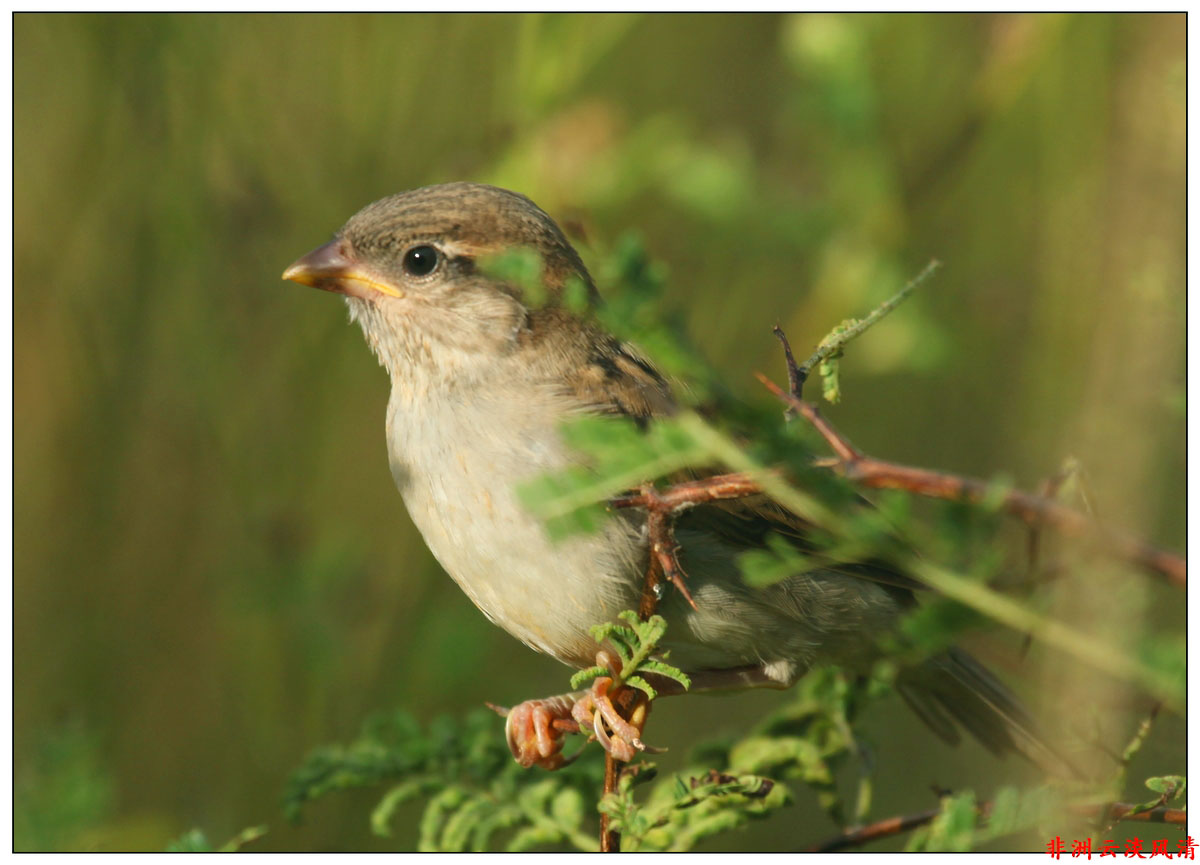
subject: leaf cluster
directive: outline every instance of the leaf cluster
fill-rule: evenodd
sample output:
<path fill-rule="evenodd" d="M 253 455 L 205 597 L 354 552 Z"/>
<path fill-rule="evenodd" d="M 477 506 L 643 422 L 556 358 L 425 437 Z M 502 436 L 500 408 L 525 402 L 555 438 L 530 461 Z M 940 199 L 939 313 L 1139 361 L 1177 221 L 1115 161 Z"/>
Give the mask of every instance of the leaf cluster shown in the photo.
<path fill-rule="evenodd" d="M 612 676 L 615 686 L 626 685 L 641 690 L 649 700 L 657 699 L 658 693 L 646 678 L 647 674 L 664 677 L 679 683 L 686 691 L 691 685 L 690 677 L 665 661 L 669 653 L 663 652 L 657 657 L 652 657 L 666 631 L 666 622 L 661 616 L 655 615 L 642 622 L 635 611 L 623 611 L 618 616 L 618 622 L 593 626 L 591 631 L 598 644 L 611 646 L 617 653 L 621 663 L 620 671 L 612 671 L 598 665 L 578 671 L 571 679 L 571 689 L 576 689 L 601 676 Z"/>
<path fill-rule="evenodd" d="M 619 237 L 610 249 L 596 250 L 601 257 L 596 267 L 598 281 L 605 301 L 596 308 L 597 321 L 609 332 L 630 343 L 650 357 L 665 375 L 687 383 L 682 395 L 686 399 L 703 403 L 720 391 L 719 378 L 704 356 L 688 338 L 680 309 L 666 309 L 664 297 L 667 273 L 665 265 L 651 259 L 641 238 L 631 231 Z"/>
<path fill-rule="evenodd" d="M 442 718 L 424 729 L 404 711 L 372 718 L 359 738 L 349 744 L 327 746 L 314 751 L 290 779 L 285 796 L 285 812 L 295 821 L 310 803 L 336 791 L 387 786 L 369 817 L 374 834 L 388 837 L 398 809 L 403 803 L 424 798 L 416 849 L 427 852 L 552 849 L 597 850 L 597 810 L 610 816 L 612 827 L 623 834 L 622 850 L 688 850 L 704 839 L 765 817 L 792 801 L 788 787 L 765 776 L 729 766 L 718 772 L 703 765 L 719 752 L 728 753 L 728 746 L 712 746 L 696 753 L 689 769 L 658 779 L 653 763 L 637 763 L 623 771 L 617 791 L 594 805 L 602 785 L 603 769 L 600 748 L 589 748 L 572 764 L 551 774 L 521 769 L 509 755 L 499 718 L 481 710 L 460 722 Z M 171 850 L 209 851 L 213 847 L 198 830 L 175 841 Z"/>
<path fill-rule="evenodd" d="M 584 457 L 583 461 L 560 472 L 540 476 L 518 487 L 518 494 L 523 504 L 543 519 L 550 537 L 559 538 L 575 533 L 595 531 L 602 525 L 607 515 L 603 502 L 646 479 L 672 473 L 703 459 L 703 451 L 685 429 L 670 421 L 656 423 L 643 431 L 630 419 L 607 417 L 581 417 L 563 426 L 562 431 L 566 444 Z"/>
<path fill-rule="evenodd" d="M 943 798 L 939 815 L 929 824 L 916 830 L 907 842 L 905 849 L 910 852 L 965 852 L 997 839 L 1020 832 L 1048 825 L 1058 814 L 1057 803 L 1061 793 L 1049 787 L 1038 787 L 1024 792 L 1010 786 L 998 790 L 987 813 L 980 809 L 974 791 L 966 791 Z"/>
<path fill-rule="evenodd" d="M 523 770 L 513 761 L 505 742 L 502 722 L 493 714 L 480 709 L 459 720 L 440 717 L 425 728 L 402 710 L 368 720 L 361 735 L 350 744 L 321 747 L 312 753 L 289 779 L 284 796 L 285 814 L 292 820 L 299 820 L 305 805 L 332 792 L 390 784 L 369 817 L 373 833 L 388 837 L 398 807 L 422 796 L 426 802 L 419 830 L 418 849 L 429 852 L 498 849 L 513 851 L 544 847 L 567 847 L 582 850 L 597 849 L 592 813 L 585 803 L 594 799 L 604 774 L 598 751 L 551 775 Z"/>
<path fill-rule="evenodd" d="M 706 838 L 740 828 L 750 821 L 764 818 L 792 801 L 787 787 L 768 778 L 748 773 L 732 773 L 696 768 L 670 776 L 652 786 L 643 805 L 635 800 L 636 783 L 643 773 L 653 769 L 653 764 L 643 763 L 638 766 L 639 772 L 625 771 L 619 780 L 617 790 L 605 796 L 599 803 L 599 810 L 610 818 L 610 829 L 621 834 L 622 852 L 687 851 Z"/>
<path fill-rule="evenodd" d="M 172 853 L 227 853 L 238 852 L 246 845 L 266 835 L 268 831 L 267 826 L 256 826 L 247 828 L 219 847 L 214 846 L 204 831 L 197 828 L 188 831 L 168 844 L 165 852 Z"/>
<path fill-rule="evenodd" d="M 871 676 L 854 678 L 833 669 L 814 670 L 798 684 L 792 699 L 739 740 L 709 744 L 694 754 L 686 770 L 658 780 L 654 764 L 643 762 L 625 768 L 614 791 L 597 804 L 628 850 L 689 850 L 702 840 L 768 816 L 793 801 L 789 783 L 808 786 L 828 815 L 841 826 L 863 823 L 870 811 L 873 791 L 871 750 L 854 729 L 862 707 L 888 693 L 899 662 L 942 651 L 965 631 L 996 620 L 1032 633 L 1048 625 L 1035 602 L 1022 607 L 994 589 L 1015 569 L 998 537 L 1000 503 L 1009 483 L 998 479 L 982 505 L 936 501 L 918 509 L 908 494 L 885 491 L 868 504 L 846 480 L 812 464 L 817 438 L 807 425 L 786 422 L 780 411 L 729 403 L 719 423 L 688 411 L 642 427 L 627 419 L 582 417 L 564 426 L 563 437 L 581 460 L 565 471 L 535 479 L 518 490 L 524 504 L 544 520 L 551 537 L 598 530 L 608 516 L 604 502 L 620 492 L 687 470 L 721 465 L 750 474 L 776 502 L 811 524 L 805 540 L 769 533 L 738 561 L 746 583 L 759 588 L 816 568 L 880 564 L 936 587 L 943 595 L 914 609 Z M 418 845 L 423 850 L 527 849 L 551 846 L 596 850 L 593 802 L 601 784 L 600 750 L 591 747 L 571 766 L 550 775 L 522 771 L 512 762 L 495 718 L 477 713 L 460 722 L 439 720 L 426 731 L 402 713 L 375 720 L 354 743 L 315 751 L 292 778 L 285 802 L 294 818 L 305 803 L 334 790 L 391 783 L 370 818 L 373 831 L 386 836 L 401 803 L 426 798 Z M 597 267 L 609 301 L 596 312 L 608 329 L 644 348 L 672 376 L 704 378 L 707 369 L 660 314 L 663 271 L 650 262 L 637 239 L 624 237 Z M 910 850 L 968 850 L 1061 816 L 1051 790 L 1003 788 L 982 808 L 971 790 L 943 797 L 940 815 L 910 838 Z M 667 625 L 658 615 L 644 622 L 628 611 L 591 631 L 597 642 L 617 653 L 620 670 L 597 665 L 579 672 L 570 681 L 574 690 L 603 675 L 657 698 L 656 677 L 691 686 L 687 676 L 657 652 Z M 1154 662 L 1180 683 L 1185 670 L 1177 641 L 1146 643 L 1143 668 L 1114 662 L 1087 635 L 1058 625 L 1056 645 L 1129 679 Z M 821 343 L 828 398 L 838 397 L 836 361 L 845 345 L 894 308 L 933 267 L 864 318 L 847 320 Z M 540 263 L 526 255 L 496 265 L 526 292 L 540 282 Z M 1146 783 L 1159 797 L 1138 807 L 1149 809 L 1181 795 L 1187 784 L 1181 776 L 1162 776 Z M 858 766 L 852 794 L 838 782 L 851 763 Z M 706 382 L 692 392 L 711 395 L 717 390 Z M 764 471 L 769 465 L 783 468 L 782 477 Z"/>
<path fill-rule="evenodd" d="M 881 697 L 889 691 L 886 678 L 852 678 L 834 668 L 822 668 L 812 672 L 798 683 L 794 698 L 755 727 L 753 731 L 730 748 L 726 764 L 739 771 L 763 773 L 775 778 L 800 781 L 813 790 L 822 809 L 839 825 L 864 818 L 869 810 L 872 796 L 870 747 L 854 732 L 853 722 L 867 702 Z M 838 770 L 852 760 L 859 762 L 858 784 L 852 805 L 848 806 L 837 780 Z"/>

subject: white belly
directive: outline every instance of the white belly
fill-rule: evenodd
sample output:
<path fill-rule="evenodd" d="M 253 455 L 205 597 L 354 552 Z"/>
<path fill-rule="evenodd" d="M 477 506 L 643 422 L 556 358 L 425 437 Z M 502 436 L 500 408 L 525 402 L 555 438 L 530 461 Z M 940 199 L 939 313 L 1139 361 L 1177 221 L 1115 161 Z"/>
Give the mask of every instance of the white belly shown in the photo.
<path fill-rule="evenodd" d="M 550 420 L 561 407 L 551 395 L 526 401 L 520 406 L 487 405 L 452 400 L 415 407 L 393 393 L 388 420 L 388 441 L 393 473 L 411 516 L 437 560 L 488 618 L 533 648 L 576 666 L 593 663 L 596 646 L 588 631 L 591 625 L 612 620 L 620 610 L 636 606 L 644 544 L 622 518 L 614 518 L 602 532 L 550 542 L 541 523 L 519 503 L 514 489 L 522 481 L 563 465 L 566 455 Z"/>

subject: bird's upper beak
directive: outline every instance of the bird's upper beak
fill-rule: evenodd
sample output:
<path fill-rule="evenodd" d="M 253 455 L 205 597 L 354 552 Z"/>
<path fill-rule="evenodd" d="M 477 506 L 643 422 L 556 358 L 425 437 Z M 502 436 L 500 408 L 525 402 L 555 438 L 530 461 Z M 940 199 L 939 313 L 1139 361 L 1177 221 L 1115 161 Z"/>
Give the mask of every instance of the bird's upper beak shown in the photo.
<path fill-rule="evenodd" d="M 374 273 L 360 262 L 344 241 L 336 238 L 298 259 L 283 272 L 282 278 L 309 286 L 366 299 L 373 291 L 394 297 L 404 297 L 404 291 Z"/>

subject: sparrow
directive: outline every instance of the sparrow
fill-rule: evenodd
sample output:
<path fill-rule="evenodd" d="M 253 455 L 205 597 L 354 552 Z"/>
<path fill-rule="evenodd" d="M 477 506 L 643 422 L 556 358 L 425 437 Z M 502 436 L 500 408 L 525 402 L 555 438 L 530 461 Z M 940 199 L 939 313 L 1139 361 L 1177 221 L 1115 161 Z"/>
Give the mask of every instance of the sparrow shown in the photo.
<path fill-rule="evenodd" d="M 637 606 L 649 554 L 643 519 L 619 511 L 596 533 L 551 542 L 540 521 L 523 507 L 515 492 L 520 483 L 579 462 L 559 433 L 565 420 L 588 414 L 624 416 L 645 424 L 677 410 L 672 387 L 648 359 L 562 299 L 571 278 L 583 285 L 592 310 L 601 301 L 584 263 L 553 219 L 526 196 L 493 186 L 460 182 L 418 188 L 375 201 L 352 216 L 333 238 L 287 267 L 282 278 L 340 294 L 392 383 L 384 428 L 391 472 L 412 520 L 440 565 L 489 619 L 528 646 L 577 669 L 592 666 L 603 651 L 589 629 Z M 676 519 L 675 532 L 694 607 L 674 590 L 662 597 L 658 611 L 669 622 L 663 648 L 698 690 L 789 686 L 816 665 L 831 663 L 863 672 L 879 657 L 877 638 L 913 607 L 917 582 L 884 568 L 848 562 L 799 573 L 766 588 L 751 588 L 742 580 L 737 558 L 776 533 L 804 546 L 804 523 L 769 500 L 734 500 L 689 509 Z M 1033 720 L 1004 685 L 963 650 L 954 648 L 900 673 L 896 688 L 936 735 L 954 744 L 962 727 L 998 755 L 1014 749 L 1040 762 L 1047 750 Z M 507 740 L 518 763 L 554 768 L 563 764 L 561 719 L 595 720 L 595 695 L 582 693 L 525 702 L 508 713 Z M 543 289 L 535 299 L 483 266 L 491 257 L 520 247 L 541 257 Z M 631 756 L 639 730 L 606 713 L 614 741 L 597 721 L 598 733 L 623 760 Z"/>

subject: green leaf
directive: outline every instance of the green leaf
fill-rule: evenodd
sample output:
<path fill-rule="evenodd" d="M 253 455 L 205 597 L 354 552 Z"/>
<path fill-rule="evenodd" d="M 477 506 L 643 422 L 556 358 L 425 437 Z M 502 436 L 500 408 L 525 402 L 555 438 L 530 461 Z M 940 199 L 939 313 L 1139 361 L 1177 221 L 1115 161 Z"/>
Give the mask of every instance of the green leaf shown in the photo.
<path fill-rule="evenodd" d="M 391 834 L 389 824 L 392 816 L 399 805 L 415 797 L 425 789 L 430 779 L 414 778 L 397 785 L 388 791 L 372 811 L 370 821 L 372 832 L 380 837 L 387 837 Z"/>
<path fill-rule="evenodd" d="M 691 680 L 683 671 L 658 659 L 648 658 L 639 665 L 639 670 L 670 678 L 678 682 L 687 690 L 691 688 Z"/>
<path fill-rule="evenodd" d="M 166 853 L 208 853 L 215 852 L 205 833 L 199 829 L 192 829 L 167 844 Z"/>
<path fill-rule="evenodd" d="M 561 532 L 587 528 L 594 529 L 603 523 L 601 504 L 619 493 L 704 460 L 705 450 L 674 420 L 658 420 L 643 432 L 631 419 L 587 416 L 574 419 L 561 427 L 564 442 L 585 461 L 560 472 L 532 479 L 518 486 L 517 495 L 523 505 L 546 523 L 555 538 Z"/>
<path fill-rule="evenodd" d="M 819 564 L 801 553 L 783 537 L 777 534 L 771 534 L 766 538 L 766 547 L 747 551 L 739 557 L 738 564 L 747 585 L 756 588 L 762 588 L 816 568 Z"/>
<path fill-rule="evenodd" d="M 482 256 L 477 259 L 477 265 L 482 273 L 509 284 L 520 292 L 521 301 L 528 307 L 540 307 L 547 301 L 548 294 L 543 277 L 543 263 L 541 255 L 534 249 L 529 247 L 509 248 L 496 254 Z"/>
<path fill-rule="evenodd" d="M 841 399 L 839 354 L 822 361 L 817 368 L 822 379 L 822 396 L 828 403 L 837 404 Z"/>
<path fill-rule="evenodd" d="M 1186 789 L 1186 777 L 1178 775 L 1168 775 L 1149 778 L 1145 780 L 1145 786 L 1154 792 L 1168 796 L 1168 800 L 1176 798 L 1183 794 Z"/>
<path fill-rule="evenodd" d="M 998 790 L 992 800 L 992 805 L 988 821 L 988 837 L 998 837 L 1015 832 L 1024 827 L 1019 824 L 1021 794 L 1015 787 L 1007 786 Z"/>
<path fill-rule="evenodd" d="M 548 826 L 538 824 L 526 827 L 518 831 L 508 843 L 505 848 L 507 852 L 524 852 L 543 845 L 553 844 L 561 838 L 560 834 Z"/>
<path fill-rule="evenodd" d="M 931 852 L 949 851 L 964 852 L 972 849 L 978 817 L 974 792 L 967 791 L 944 800 L 941 814 L 931 823 L 928 841 L 925 846 L 925 850 Z"/>
<path fill-rule="evenodd" d="M 585 808 L 583 797 L 578 790 L 567 788 L 558 792 L 551 803 L 550 812 L 556 821 L 568 828 L 577 828 L 582 822 Z"/>
<path fill-rule="evenodd" d="M 605 667 L 599 666 L 593 666 L 576 672 L 570 679 L 570 689 L 577 690 L 581 688 L 586 684 L 596 678 L 609 675 L 609 671 Z"/>
<path fill-rule="evenodd" d="M 926 654 L 936 653 L 952 645 L 961 634 L 969 630 L 979 629 L 987 623 L 987 618 L 975 609 L 959 602 L 943 598 L 937 598 L 916 608 L 900 622 L 900 630 L 912 644 Z"/>
<path fill-rule="evenodd" d="M 492 836 L 497 832 L 511 828 L 523 822 L 524 816 L 517 806 L 505 804 L 499 807 L 476 824 L 472 834 L 472 850 L 476 852 L 483 852 L 487 850 Z"/>
<path fill-rule="evenodd" d="M 467 797 L 467 792 L 456 786 L 451 786 L 444 789 L 430 801 L 419 824 L 418 852 L 440 852 L 444 849 L 441 843 L 442 834 L 448 815 L 461 806 Z"/>
<path fill-rule="evenodd" d="M 874 784 L 870 775 L 865 773 L 860 777 L 857 794 L 855 800 L 854 819 L 855 823 L 863 823 L 870 811 L 873 795 Z"/>
<path fill-rule="evenodd" d="M 494 804 L 481 796 L 475 796 L 468 799 L 447 818 L 441 837 L 440 851 L 459 852 L 466 850 L 473 829 L 486 814 L 494 809 Z"/>
<path fill-rule="evenodd" d="M 658 695 L 656 690 L 643 678 L 636 675 L 632 675 L 625 679 L 625 684 L 637 688 L 645 693 L 650 700 L 656 699 Z"/>
<path fill-rule="evenodd" d="M 581 314 L 588 310 L 592 303 L 589 291 L 585 282 L 573 273 L 566 280 L 563 290 L 563 302 L 567 309 L 576 314 Z"/>
<path fill-rule="evenodd" d="M 730 767 L 740 771 L 755 773 L 792 766 L 797 766 L 812 773 L 812 777 L 825 780 L 831 777 L 817 745 L 810 741 L 796 737 L 769 738 L 765 737 L 752 737 L 743 740 L 730 750 Z"/>

